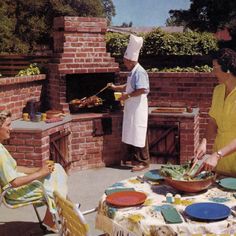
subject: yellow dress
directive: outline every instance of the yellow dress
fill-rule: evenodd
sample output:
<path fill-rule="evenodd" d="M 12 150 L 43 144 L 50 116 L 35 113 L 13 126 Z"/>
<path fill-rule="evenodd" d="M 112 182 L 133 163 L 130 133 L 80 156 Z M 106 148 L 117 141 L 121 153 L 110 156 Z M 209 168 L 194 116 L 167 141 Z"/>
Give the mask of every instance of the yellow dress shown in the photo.
<path fill-rule="evenodd" d="M 48 197 L 49 205 L 49 209 L 52 213 L 56 213 L 56 208 L 55 203 L 53 197 L 53 191 L 58 190 L 65 198 L 67 195 L 67 175 L 61 165 L 55 163 L 55 170 L 49 175 L 45 177 L 40 180 L 44 187 Z M 41 187 L 36 183 L 30 183 L 20 187 L 9 190 L 6 195 L 6 199 L 7 203 L 13 206 L 19 206 L 25 203 L 37 200 L 42 200 L 43 194 Z M 3 187 L 9 183 L 16 178 L 21 176 L 25 176 L 25 174 L 17 171 L 17 163 L 10 154 L 0 142 L 0 185 Z"/>
<path fill-rule="evenodd" d="M 222 148 L 228 144 L 234 139 L 236 138 L 236 87 L 225 99 L 225 89 L 226 89 L 224 84 L 219 84 L 221 85 L 216 86 L 214 90 L 211 108 L 209 112 L 210 116 L 215 119 L 218 127 L 216 139 L 215 140 L 213 149 L 216 151 Z M 216 167 L 216 172 L 223 173 L 229 175 L 236 175 L 236 152 L 222 158 L 218 163 Z"/>

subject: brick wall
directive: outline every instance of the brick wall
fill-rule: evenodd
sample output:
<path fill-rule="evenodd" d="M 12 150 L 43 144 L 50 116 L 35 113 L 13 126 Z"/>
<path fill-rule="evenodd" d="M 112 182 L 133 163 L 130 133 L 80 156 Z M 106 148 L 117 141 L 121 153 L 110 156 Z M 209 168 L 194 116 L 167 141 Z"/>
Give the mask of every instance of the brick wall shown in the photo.
<path fill-rule="evenodd" d="M 12 112 L 13 118 L 14 119 L 20 118 L 22 115 L 22 110 L 23 108 L 26 104 L 29 99 L 35 99 L 39 101 L 42 95 L 42 88 L 45 83 L 46 77 L 45 75 L 36 75 L 32 76 L 12 77 L 8 77 L 0 78 L 0 110 L 9 110 Z"/>
<path fill-rule="evenodd" d="M 212 92 L 217 80 L 211 74 L 205 73 L 150 73 L 150 78 L 151 90 L 149 98 L 150 106 L 168 105 L 177 106 L 184 106 L 188 105 L 200 107 L 200 117 L 196 120 L 186 120 L 183 124 L 189 121 L 189 129 L 192 130 L 195 125 L 194 132 L 191 131 L 190 136 L 182 136 L 181 147 L 187 149 L 181 152 L 184 158 L 188 158 L 198 141 L 198 121 L 200 124 L 200 136 L 206 122 L 206 117 L 211 101 Z M 97 137 L 92 137 L 93 127 L 93 119 L 74 119 L 73 122 L 69 122 L 67 129 L 71 129 L 72 133 L 71 138 L 71 160 L 77 160 L 73 164 L 73 168 L 83 169 L 115 164 L 119 162 L 124 150 L 121 141 L 121 132 L 122 114 L 113 116 L 113 130 L 112 135 L 108 135 Z M 39 99 L 42 94 L 42 87 L 46 81 L 45 75 L 36 75 L 38 76 L 16 77 L 1 78 L 1 107 L 13 111 L 13 119 L 20 118 L 22 109 L 25 105 L 27 100 L 31 98 Z M 7 143 L 7 147 L 19 164 L 40 166 L 42 161 L 49 158 L 49 135 L 57 131 L 53 129 L 39 133 L 32 131 L 22 131 L 13 130 L 11 138 Z M 120 73 L 121 82 L 125 80 L 127 73 Z M 188 126 L 184 126 L 180 129 L 187 130 Z M 64 125 L 60 129 L 65 129 Z M 157 119 L 156 122 L 162 122 Z"/>
<path fill-rule="evenodd" d="M 83 169 L 114 165 L 120 163 L 121 158 L 123 154 L 123 150 L 121 140 L 122 113 L 118 114 L 104 115 L 112 118 L 112 133 L 108 135 L 98 136 L 94 136 L 93 133 L 94 132 L 93 125 L 94 119 L 99 119 L 99 115 L 93 118 L 88 113 L 87 117 L 78 115 L 74 115 L 71 123 L 72 139 L 72 161 L 74 161 L 73 168 L 78 169 Z M 100 118 L 104 117 L 103 114 Z"/>

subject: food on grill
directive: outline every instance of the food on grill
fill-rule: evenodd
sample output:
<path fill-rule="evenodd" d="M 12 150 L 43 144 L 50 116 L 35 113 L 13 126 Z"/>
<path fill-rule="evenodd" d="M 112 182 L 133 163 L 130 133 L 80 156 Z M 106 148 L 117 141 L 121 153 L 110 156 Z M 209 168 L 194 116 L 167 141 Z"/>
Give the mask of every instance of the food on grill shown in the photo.
<path fill-rule="evenodd" d="M 91 97 L 79 99 L 74 99 L 69 103 L 71 104 L 79 107 L 80 108 L 90 108 L 96 106 L 102 105 L 103 104 L 103 100 L 100 98 L 96 96 L 91 96 Z"/>

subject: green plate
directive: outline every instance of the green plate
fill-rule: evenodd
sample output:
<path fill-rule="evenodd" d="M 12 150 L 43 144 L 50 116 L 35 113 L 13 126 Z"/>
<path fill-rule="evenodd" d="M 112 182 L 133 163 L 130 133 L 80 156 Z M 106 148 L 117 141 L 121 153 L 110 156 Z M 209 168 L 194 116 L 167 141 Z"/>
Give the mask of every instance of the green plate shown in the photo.
<path fill-rule="evenodd" d="M 157 169 L 153 169 L 155 170 L 151 170 L 145 173 L 144 176 L 145 178 L 150 180 L 153 181 L 157 181 L 165 179 L 160 175 L 159 174 L 159 170 Z"/>
<path fill-rule="evenodd" d="M 219 181 L 219 185 L 224 188 L 230 190 L 236 190 L 236 178 L 225 178 L 220 180 Z"/>

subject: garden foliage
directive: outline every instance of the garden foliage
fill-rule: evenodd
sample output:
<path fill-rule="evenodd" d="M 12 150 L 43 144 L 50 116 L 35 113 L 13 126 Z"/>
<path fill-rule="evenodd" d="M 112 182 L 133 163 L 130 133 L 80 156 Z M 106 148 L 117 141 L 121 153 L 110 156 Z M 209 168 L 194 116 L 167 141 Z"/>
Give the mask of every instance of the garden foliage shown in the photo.
<path fill-rule="evenodd" d="M 140 56 L 145 56 L 168 55 L 207 55 L 212 52 L 217 51 L 218 47 L 217 41 L 213 34 L 209 33 L 188 32 L 180 33 L 169 33 L 162 31 L 159 27 L 151 32 L 142 35 L 144 38 L 144 44 L 141 51 Z M 118 33 L 107 33 L 106 38 L 107 46 L 107 50 L 113 55 L 111 56 L 120 57 L 123 55 L 128 43 L 129 37 L 130 36 Z"/>
<path fill-rule="evenodd" d="M 38 45 L 44 45 L 47 47 L 52 47 L 52 42 L 53 18 L 60 16 L 104 17 L 106 17 L 110 22 L 111 17 L 115 15 L 115 8 L 111 0 L 41 0 L 37 1 L 33 0 L 0 0 L 0 16 L 1 20 L 0 29 L 0 54 L 13 53 L 23 53 L 28 54 L 38 50 Z"/>

